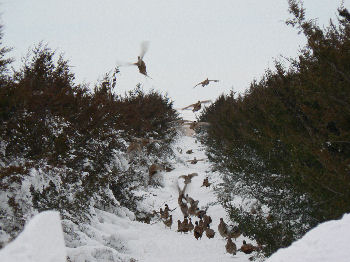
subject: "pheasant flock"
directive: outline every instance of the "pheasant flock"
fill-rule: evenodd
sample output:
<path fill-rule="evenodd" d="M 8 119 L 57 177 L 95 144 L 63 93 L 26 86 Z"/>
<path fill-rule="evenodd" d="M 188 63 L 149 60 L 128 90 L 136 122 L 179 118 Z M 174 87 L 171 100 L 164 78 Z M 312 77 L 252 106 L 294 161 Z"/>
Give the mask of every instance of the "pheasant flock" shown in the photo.
<path fill-rule="evenodd" d="M 208 239 L 213 239 L 216 233 L 211 227 L 212 220 L 211 216 L 207 214 L 207 209 L 199 209 L 199 200 L 195 200 L 186 193 L 185 195 L 187 186 L 191 183 L 193 177 L 198 176 L 198 173 L 189 173 L 191 174 L 178 176 L 178 179 L 183 179 L 184 186 L 181 190 L 178 185 L 178 193 L 179 193 L 177 201 L 183 216 L 183 222 L 179 218 L 177 221 L 177 232 L 181 233 L 192 234 L 197 241 L 205 235 Z M 227 253 L 235 255 L 239 251 L 240 251 L 246 254 L 251 254 L 252 252 L 261 250 L 261 246 L 255 246 L 248 243 L 244 240 L 242 246 L 238 249 L 232 239 L 236 239 L 242 235 L 241 231 L 237 226 L 231 227 L 226 224 L 221 217 L 217 229 L 218 233 L 225 239 L 227 239 L 227 242 L 225 246 Z M 154 216 L 158 216 L 165 226 L 171 229 L 173 222 L 173 217 L 171 214 L 177 207 L 172 210 L 169 208 L 168 204 L 164 204 L 164 208 L 160 207 L 159 212 L 155 211 L 153 213 Z M 207 176 L 203 180 L 202 187 L 210 188 L 211 184 Z M 188 161 L 192 164 L 196 164 L 198 161 L 206 159 L 197 160 L 196 158 Z M 190 154 L 194 151 L 192 149 L 185 152 Z M 193 223 L 192 219 L 198 220 Z"/>
<path fill-rule="evenodd" d="M 172 209 L 166 204 L 159 207 L 158 211 L 154 210 L 151 216 L 147 218 L 144 222 L 149 223 L 156 221 L 162 221 L 165 227 L 171 229 L 175 223 L 173 213 L 176 209 L 181 210 L 182 218 L 177 219 L 177 232 L 186 235 L 192 234 L 195 239 L 199 241 L 203 238 L 213 239 L 218 233 L 226 242 L 225 248 L 227 253 L 234 255 L 238 252 L 242 252 L 246 254 L 250 254 L 255 251 L 259 252 L 261 249 L 261 245 L 255 246 L 244 241 L 238 250 L 236 240 L 242 235 L 242 231 L 236 226 L 228 226 L 221 216 L 220 222 L 216 222 L 217 228 L 212 226 L 213 220 L 208 211 L 208 206 L 203 208 L 199 206 L 199 200 L 196 200 L 187 193 L 188 186 L 191 185 L 193 179 L 198 177 L 198 173 L 194 172 L 186 175 L 181 175 L 177 177 L 177 206 Z M 136 138 L 130 144 L 128 148 L 128 154 L 138 153 L 149 144 L 159 142 L 158 140 L 140 138 Z M 156 174 L 161 174 L 163 170 L 170 173 L 173 169 L 161 163 L 153 163 L 149 168 L 149 183 L 150 185 Z M 148 77 L 146 69 L 146 65 L 143 59 L 148 47 L 148 43 L 142 43 L 142 50 L 137 62 L 129 65 L 136 65 L 140 73 Z M 202 122 L 183 120 L 179 120 L 180 124 L 182 124 L 183 128 L 193 130 L 192 134 L 196 132 L 197 128 L 209 125 L 207 122 Z M 202 104 L 210 103 L 211 100 L 202 100 L 180 109 L 182 110 L 192 109 L 192 112 L 197 112 L 202 108 Z M 200 158 L 194 157 L 183 162 L 193 165 L 206 160 L 206 158 Z M 207 175 L 202 181 L 201 187 L 209 189 L 213 185 L 209 182 L 209 178 Z M 209 80 L 208 78 L 194 86 L 195 87 L 200 85 L 205 86 L 212 82 L 217 82 L 220 80 Z M 193 149 L 188 149 L 185 154 L 190 155 L 194 153 Z M 179 153 L 182 153 L 183 149 L 179 148 Z M 179 184 L 183 184 L 182 190 Z"/>

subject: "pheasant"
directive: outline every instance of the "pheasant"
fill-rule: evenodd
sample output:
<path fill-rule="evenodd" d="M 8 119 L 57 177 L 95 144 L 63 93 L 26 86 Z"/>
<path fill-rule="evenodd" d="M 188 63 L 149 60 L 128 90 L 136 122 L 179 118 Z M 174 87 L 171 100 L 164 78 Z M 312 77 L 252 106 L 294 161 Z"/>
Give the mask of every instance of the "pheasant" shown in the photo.
<path fill-rule="evenodd" d="M 191 160 L 187 160 L 186 162 L 190 162 L 192 164 L 196 164 L 200 161 L 202 161 L 207 160 L 205 158 L 201 159 L 196 159 L 196 157 L 193 157 L 195 158 Z"/>
<path fill-rule="evenodd" d="M 220 218 L 220 222 L 218 226 L 218 230 L 221 236 L 225 238 L 226 236 L 227 238 L 228 228 L 227 230 L 227 225 L 223 220 L 223 218 Z"/>
<path fill-rule="evenodd" d="M 141 46 L 141 53 L 139 57 L 138 55 L 138 61 L 135 63 L 132 64 L 138 66 L 139 72 L 147 77 L 149 77 L 146 70 L 146 65 L 143 59 L 144 56 L 147 51 L 149 46 L 149 42 L 143 42 Z"/>
<path fill-rule="evenodd" d="M 247 244 L 245 240 L 244 239 L 243 244 L 240 249 L 240 250 L 246 254 L 249 254 L 256 250 L 257 250 L 257 248 L 251 244 Z"/>
<path fill-rule="evenodd" d="M 187 184 L 191 183 L 191 179 L 195 176 L 198 176 L 198 173 L 191 173 L 191 174 L 179 176 L 179 178 L 183 178 L 185 180 L 184 183 Z"/>
<path fill-rule="evenodd" d="M 155 163 L 153 164 L 149 167 L 149 176 L 150 178 L 159 171 L 164 170 L 164 167 L 158 164 Z"/>
<path fill-rule="evenodd" d="M 182 224 L 180 220 L 177 221 L 178 225 L 178 229 L 177 232 L 181 232 L 182 233 L 183 232 L 183 228 Z"/>
<path fill-rule="evenodd" d="M 205 228 L 206 235 L 209 239 L 214 238 L 215 234 L 214 230 L 210 228 L 210 226 L 208 223 L 206 230 Z"/>
<path fill-rule="evenodd" d="M 234 227 L 233 229 L 229 230 L 228 229 L 227 235 L 228 237 L 233 238 L 236 240 L 242 233 L 239 229 L 238 227 Z"/>
<path fill-rule="evenodd" d="M 196 221 L 195 224 L 196 226 L 194 228 L 194 235 L 197 240 L 199 239 L 197 238 L 201 238 L 203 233 L 202 228 L 198 225 L 198 221 Z"/>
<path fill-rule="evenodd" d="M 169 219 L 163 221 L 163 222 L 165 225 L 166 226 L 170 228 L 171 228 L 172 224 L 172 214 L 171 216 L 170 214 Z"/>
<path fill-rule="evenodd" d="M 204 227 L 206 227 L 212 223 L 212 221 L 211 217 L 205 214 L 203 217 L 204 225 Z"/>
<path fill-rule="evenodd" d="M 211 183 L 210 184 L 207 176 L 203 181 L 203 183 L 201 187 L 206 186 L 204 187 L 208 187 L 212 184 Z"/>
<path fill-rule="evenodd" d="M 187 108 L 193 107 L 192 111 L 195 112 L 200 110 L 201 109 L 201 105 L 207 103 L 211 102 L 211 100 L 207 100 L 201 101 L 199 100 L 198 102 L 190 105 L 181 109 L 182 110 L 189 109 Z"/>
<path fill-rule="evenodd" d="M 134 65 L 138 67 L 139 72 L 147 77 L 151 78 L 152 77 L 148 76 L 146 68 L 146 65 L 143 59 L 143 58 L 147 51 L 149 46 L 149 42 L 145 41 L 141 43 L 141 52 L 137 59 L 137 62 L 133 63 L 119 63 L 119 65 L 124 66 L 134 66 Z"/>
<path fill-rule="evenodd" d="M 202 85 L 202 87 L 207 86 L 205 85 L 209 85 L 210 82 L 219 82 L 219 80 L 209 80 L 208 78 L 203 81 L 197 84 L 192 88 L 194 88 L 200 85 Z"/>
<path fill-rule="evenodd" d="M 233 243 L 231 238 L 228 238 L 227 243 L 225 246 L 226 250 L 229 254 L 231 254 L 235 255 L 237 251 L 237 248 L 235 243 Z"/>

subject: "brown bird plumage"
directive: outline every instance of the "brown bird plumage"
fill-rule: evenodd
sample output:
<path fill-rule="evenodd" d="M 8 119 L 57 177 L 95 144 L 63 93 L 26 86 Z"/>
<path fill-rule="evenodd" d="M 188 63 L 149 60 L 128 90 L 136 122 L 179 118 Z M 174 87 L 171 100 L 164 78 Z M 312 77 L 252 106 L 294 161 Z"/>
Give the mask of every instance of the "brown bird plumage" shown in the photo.
<path fill-rule="evenodd" d="M 202 161 L 207 160 L 205 158 L 201 159 L 196 159 L 196 157 L 193 157 L 195 158 L 191 160 L 187 160 L 186 162 L 190 162 L 192 164 L 196 164 L 200 161 Z"/>
<path fill-rule="evenodd" d="M 208 223 L 206 230 L 205 228 L 206 235 L 209 239 L 214 238 L 215 234 L 214 230 L 210 228 L 209 224 Z"/>
<path fill-rule="evenodd" d="M 192 204 L 188 210 L 189 215 L 194 216 L 196 215 L 197 207 L 198 206 L 193 205 Z"/>
<path fill-rule="evenodd" d="M 186 203 L 180 203 L 179 205 L 182 212 L 185 217 L 189 215 L 188 211 L 188 207 Z"/>
<path fill-rule="evenodd" d="M 233 243 L 231 238 L 228 238 L 227 242 L 225 246 L 226 250 L 229 254 L 231 254 L 235 255 L 237 251 L 237 248 L 235 243 Z"/>
<path fill-rule="evenodd" d="M 211 224 L 212 222 L 212 221 L 211 217 L 205 214 L 206 215 L 203 215 L 204 226 L 205 228 Z"/>
<path fill-rule="evenodd" d="M 198 241 L 198 238 L 201 238 L 203 233 L 203 231 L 201 227 L 199 226 L 197 220 L 195 223 L 194 232 L 194 236 Z"/>
<path fill-rule="evenodd" d="M 236 240 L 240 235 L 241 237 L 242 232 L 239 230 L 240 229 L 236 227 L 231 230 L 228 230 L 227 235 L 228 237 L 233 238 Z"/>
<path fill-rule="evenodd" d="M 129 154 L 133 152 L 135 152 L 140 153 L 144 147 L 145 147 L 150 144 L 157 142 L 163 142 L 160 140 L 148 138 L 134 138 L 136 137 L 132 138 L 133 142 L 130 143 L 127 149 L 127 153 Z"/>
<path fill-rule="evenodd" d="M 171 228 L 173 220 L 172 222 L 172 214 L 171 216 L 170 214 L 169 219 L 165 220 L 163 220 L 163 222 L 165 225 L 166 226 L 170 228 Z"/>
<path fill-rule="evenodd" d="M 146 66 L 145 62 L 144 62 L 143 58 L 147 51 L 149 46 L 149 42 L 143 42 L 141 46 L 141 53 L 139 57 L 138 55 L 138 59 L 136 63 L 133 63 L 134 66 L 135 64 L 138 68 L 140 73 L 150 78 L 147 73 Z"/>
<path fill-rule="evenodd" d="M 220 222 L 218 226 L 218 230 L 221 236 L 225 238 L 226 236 L 227 238 L 228 228 L 227 230 L 227 225 L 223 220 L 223 218 L 220 218 Z"/>
<path fill-rule="evenodd" d="M 199 226 L 202 230 L 203 232 L 205 228 L 204 226 L 204 222 L 201 218 L 199 221 Z"/>
<path fill-rule="evenodd" d="M 206 213 L 206 211 L 204 210 L 199 210 L 199 208 L 197 208 L 196 212 L 196 216 L 201 219 Z"/>
<path fill-rule="evenodd" d="M 147 73 L 146 65 L 143 59 L 147 51 L 149 46 L 149 42 L 145 41 L 141 43 L 141 52 L 137 59 L 137 62 L 133 63 L 119 63 L 120 66 L 137 66 L 140 73 L 146 76 L 147 77 L 151 78 Z"/>
<path fill-rule="evenodd" d="M 209 85 L 210 82 L 219 82 L 219 80 L 209 80 L 208 78 L 203 81 L 197 84 L 192 88 L 194 88 L 200 85 L 202 85 L 202 87 L 207 86 L 205 85 Z"/>
<path fill-rule="evenodd" d="M 191 205 L 193 205 L 196 201 L 187 194 L 186 193 L 185 198 L 188 204 L 189 203 Z"/>
<path fill-rule="evenodd" d="M 207 103 L 211 102 L 211 100 L 205 100 L 203 101 L 199 101 L 196 103 L 190 105 L 181 109 L 182 110 L 189 109 L 187 108 L 193 107 L 192 111 L 195 112 L 200 110 L 201 109 L 201 105 Z"/>
<path fill-rule="evenodd" d="M 182 224 L 180 220 L 176 221 L 178 222 L 178 230 L 177 231 L 182 233 L 183 232 L 183 228 Z"/>
<path fill-rule="evenodd" d="M 165 209 L 161 215 L 161 218 L 164 219 L 168 219 L 169 215 L 169 210 L 167 210 Z"/>
<path fill-rule="evenodd" d="M 194 226 L 192 222 L 191 218 L 189 218 L 188 228 L 191 233 L 194 229 Z"/>
<path fill-rule="evenodd" d="M 207 176 L 203 181 L 203 183 L 201 187 L 206 186 L 204 187 L 208 187 L 212 184 L 211 183 L 210 184 Z"/>
<path fill-rule="evenodd" d="M 182 228 L 184 233 L 185 231 L 185 233 L 189 231 L 189 226 L 188 228 L 189 225 L 187 217 L 185 217 L 183 222 L 182 223 Z"/>
<path fill-rule="evenodd" d="M 187 184 L 191 183 L 192 178 L 199 175 L 197 174 L 199 173 L 191 173 L 191 174 L 179 176 L 179 178 L 183 178 L 185 180 L 184 183 Z"/>
<path fill-rule="evenodd" d="M 169 212 L 170 210 L 169 206 L 167 205 L 169 204 L 165 204 L 165 206 L 164 211 L 165 211 Z"/>
<path fill-rule="evenodd" d="M 246 254 L 249 254 L 256 250 L 257 248 L 251 244 L 247 244 L 245 240 L 244 239 L 243 244 L 240 249 L 240 250 Z"/>
<path fill-rule="evenodd" d="M 159 171 L 165 170 L 163 169 L 165 168 L 161 165 L 155 163 L 150 166 L 148 172 L 149 170 L 149 175 L 150 179 L 151 179 L 153 175 L 157 173 Z"/>

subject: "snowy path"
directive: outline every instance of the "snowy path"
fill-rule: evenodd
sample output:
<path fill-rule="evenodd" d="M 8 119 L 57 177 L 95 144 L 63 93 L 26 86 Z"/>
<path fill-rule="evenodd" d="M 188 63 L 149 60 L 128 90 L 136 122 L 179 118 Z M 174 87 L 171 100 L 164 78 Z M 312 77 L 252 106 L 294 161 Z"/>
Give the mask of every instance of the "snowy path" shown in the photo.
<path fill-rule="evenodd" d="M 183 154 L 179 154 L 180 161 L 172 172 L 166 173 L 162 173 L 164 186 L 163 188 L 152 189 L 152 193 L 147 201 L 156 210 L 164 206 L 164 201 L 168 204 L 171 210 L 177 207 L 171 214 L 173 215 L 173 225 L 171 229 L 166 228 L 162 222 L 146 227 L 142 237 L 136 240 L 130 242 L 136 248 L 135 253 L 139 250 L 138 255 L 138 259 L 145 262 L 158 261 L 211 261 L 232 261 L 233 256 L 226 253 L 225 248 L 226 241 L 221 237 L 217 231 L 218 224 L 221 217 L 225 218 L 225 210 L 216 202 L 216 198 L 212 188 L 201 187 L 204 178 L 209 175 L 209 181 L 212 182 L 219 180 L 209 173 L 209 164 L 205 161 L 201 161 L 194 165 L 184 161 L 195 158 L 201 159 L 206 157 L 199 143 L 195 143 L 195 138 L 185 136 L 180 140 L 176 146 L 182 149 Z M 214 239 L 208 239 L 204 234 L 201 240 L 195 240 L 193 233 L 183 234 L 176 232 L 177 228 L 177 219 L 183 220 L 183 215 L 177 203 L 178 193 L 176 185 L 179 181 L 180 188 L 182 189 L 184 179 L 178 177 L 182 175 L 186 175 L 195 172 L 199 175 L 192 178 L 191 183 L 187 186 L 186 193 L 195 200 L 199 200 L 199 207 L 210 206 L 207 212 L 213 219 L 211 226 L 216 232 Z M 249 261 L 248 256 L 242 253 L 238 252 L 235 257 L 237 261 Z M 194 154 L 185 154 L 188 149 L 193 149 Z M 240 248 L 242 240 L 238 239 L 237 247 Z M 193 223 L 197 220 L 193 218 Z"/>
<path fill-rule="evenodd" d="M 216 201 L 216 198 L 212 188 L 201 187 L 204 178 L 209 175 L 209 181 L 215 184 L 219 181 L 217 174 L 209 173 L 209 164 L 205 161 L 201 161 L 194 165 L 186 161 L 195 157 L 198 159 L 205 158 L 205 153 L 200 143 L 196 143 L 193 137 L 183 136 L 174 147 L 182 148 L 182 154 L 178 152 L 179 161 L 174 165 L 175 169 L 171 172 L 162 172 L 158 175 L 163 184 L 162 187 L 150 187 L 148 193 L 148 197 L 143 201 L 142 206 L 150 212 L 157 209 L 157 211 L 167 203 L 171 209 L 177 208 L 172 212 L 173 220 L 173 224 L 171 229 L 165 227 L 162 221 L 156 221 L 149 224 L 133 221 L 129 219 L 116 216 L 112 214 L 100 211 L 97 213 L 100 223 L 93 225 L 95 231 L 95 235 L 100 235 L 104 246 L 100 246 L 100 252 L 96 250 L 97 253 L 103 253 L 108 243 L 124 242 L 126 245 L 120 253 L 124 253 L 126 261 L 134 261 L 127 258 L 133 258 L 137 261 L 148 262 L 180 261 L 184 262 L 188 261 L 194 262 L 199 261 L 203 262 L 226 261 L 249 261 L 249 256 L 241 252 L 237 252 L 235 256 L 228 254 L 225 249 L 226 240 L 221 237 L 217 230 L 220 217 L 227 221 L 225 211 Z M 216 234 L 213 239 L 208 239 L 204 233 L 202 239 L 198 240 L 194 238 L 193 233 L 180 234 L 177 230 L 177 219 L 183 220 L 183 216 L 177 202 L 178 194 L 178 190 L 176 184 L 179 181 L 180 188 L 183 188 L 183 179 L 178 179 L 179 176 L 195 172 L 199 175 L 192 178 L 192 182 L 187 187 L 186 192 L 192 198 L 199 201 L 199 208 L 210 205 L 207 212 L 212 218 L 211 228 L 215 230 Z M 79 249 L 71 249 L 69 253 L 71 257 L 80 257 L 77 253 Z M 94 257 L 99 257 L 99 261 L 112 261 L 104 255 L 100 256 L 95 254 Z M 243 238 L 242 236 L 235 241 L 238 249 L 242 244 Z M 193 154 L 185 154 L 188 149 L 193 149 Z M 194 223 L 198 218 L 192 218 Z"/>

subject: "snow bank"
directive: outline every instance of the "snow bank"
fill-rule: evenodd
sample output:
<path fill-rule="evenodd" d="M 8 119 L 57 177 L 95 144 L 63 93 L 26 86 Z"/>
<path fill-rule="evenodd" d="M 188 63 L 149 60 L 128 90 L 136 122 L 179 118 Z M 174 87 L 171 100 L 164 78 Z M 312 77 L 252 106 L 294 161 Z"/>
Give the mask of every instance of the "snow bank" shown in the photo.
<path fill-rule="evenodd" d="M 7 262 L 66 262 L 66 251 L 61 223 L 59 213 L 54 211 L 46 211 L 37 215 L 25 226 L 24 230 L 14 241 L 7 245 L 4 249 L 0 250 L 0 262 Z"/>
<path fill-rule="evenodd" d="M 350 251 L 349 247 L 350 239 L 350 214 L 345 214 L 341 220 L 334 220 L 323 223 L 311 230 L 301 239 L 293 243 L 290 247 L 279 250 L 269 258 L 266 262 L 323 262 L 327 261 L 346 262 L 350 261 Z"/>

